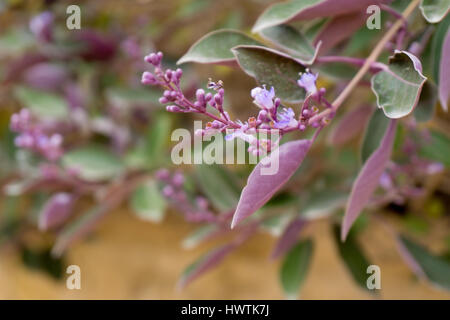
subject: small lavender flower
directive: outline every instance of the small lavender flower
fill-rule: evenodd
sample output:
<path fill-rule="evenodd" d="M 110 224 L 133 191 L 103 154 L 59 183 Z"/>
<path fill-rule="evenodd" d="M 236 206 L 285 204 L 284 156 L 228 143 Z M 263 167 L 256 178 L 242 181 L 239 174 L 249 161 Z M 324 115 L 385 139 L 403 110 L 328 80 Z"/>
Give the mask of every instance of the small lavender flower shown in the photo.
<path fill-rule="evenodd" d="M 29 24 L 29 27 L 32 33 L 41 41 L 46 42 L 50 42 L 52 39 L 52 30 L 54 19 L 53 15 L 50 11 L 46 11 L 32 18 Z"/>
<path fill-rule="evenodd" d="M 283 108 L 283 110 L 277 113 L 277 119 L 274 123 L 274 128 L 281 129 L 296 127 L 298 126 L 298 123 L 296 119 L 295 120 L 295 115 L 294 111 L 290 108 Z"/>
<path fill-rule="evenodd" d="M 259 107 L 263 109 L 271 110 L 275 106 L 274 101 L 275 95 L 275 91 L 273 87 L 272 86 L 270 91 L 267 90 L 265 86 L 261 87 L 257 87 L 251 90 L 251 95 L 254 100 L 253 102 Z"/>
<path fill-rule="evenodd" d="M 303 73 L 302 73 L 300 78 L 297 82 L 299 86 L 305 89 L 308 94 L 308 95 L 312 95 L 316 93 L 317 92 L 316 81 L 318 76 L 317 74 L 315 75 L 307 70 L 307 72 Z"/>

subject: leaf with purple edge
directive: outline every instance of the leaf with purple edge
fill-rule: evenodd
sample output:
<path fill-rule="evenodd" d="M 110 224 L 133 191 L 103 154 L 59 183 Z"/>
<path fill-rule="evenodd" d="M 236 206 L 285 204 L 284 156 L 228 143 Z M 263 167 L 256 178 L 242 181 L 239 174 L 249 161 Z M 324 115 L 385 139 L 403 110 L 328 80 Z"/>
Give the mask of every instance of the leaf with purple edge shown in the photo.
<path fill-rule="evenodd" d="M 341 237 L 344 242 L 351 227 L 362 211 L 370 199 L 373 193 L 379 184 L 379 180 L 390 158 L 396 130 L 396 120 L 391 120 L 379 147 L 375 150 L 365 163 L 353 184 L 351 193 L 348 200 L 345 214 L 343 219 Z"/>
<path fill-rule="evenodd" d="M 446 111 L 448 111 L 448 107 L 450 98 L 450 79 L 449 75 L 450 71 L 450 29 L 446 35 L 442 49 L 440 64 L 439 69 L 439 97 L 442 108 Z"/>
<path fill-rule="evenodd" d="M 276 3 L 268 7 L 259 17 L 252 29 L 252 32 L 258 32 L 263 29 L 296 20 L 311 20 L 317 18 L 334 16 L 362 10 L 366 8 L 370 5 L 390 2 L 392 0 L 292 0 L 286 2 Z"/>
<path fill-rule="evenodd" d="M 259 46 L 238 46 L 232 49 L 232 50 L 237 59 L 239 66 L 250 76 L 256 79 L 259 84 L 269 87 L 274 87 L 277 97 L 288 102 L 298 102 L 304 100 L 306 91 L 298 86 L 297 81 L 301 72 L 305 72 L 306 68 L 297 60 L 281 52 L 271 49 Z"/>
<path fill-rule="evenodd" d="M 179 281 L 178 286 L 182 288 L 186 286 L 191 282 L 211 269 L 219 264 L 227 256 L 236 248 L 236 245 L 232 243 L 221 246 L 203 255 L 193 263 L 186 268 L 181 277 Z"/>
<path fill-rule="evenodd" d="M 255 167 L 249 177 L 246 185 L 242 191 L 237 208 L 234 214 L 231 228 L 235 227 L 237 224 L 252 214 L 264 205 L 290 178 L 300 166 L 306 155 L 311 145 L 311 140 L 298 140 L 285 143 L 275 150 L 269 155 L 260 161 Z M 275 165 L 277 171 L 273 174 L 263 174 L 273 169 Z"/>
<path fill-rule="evenodd" d="M 307 223 L 304 219 L 300 218 L 295 218 L 287 225 L 281 236 L 277 242 L 275 247 L 271 255 L 271 259 L 276 259 L 287 252 L 295 245 L 298 240 L 300 231 L 305 227 Z"/>
<path fill-rule="evenodd" d="M 72 194 L 63 192 L 59 192 L 50 197 L 46 202 L 39 214 L 39 219 L 38 223 L 39 229 L 44 231 L 50 229 L 57 227 L 64 223 L 68 219 L 72 213 L 74 204 L 76 197 Z"/>
<path fill-rule="evenodd" d="M 361 147 L 361 162 L 365 163 L 369 157 L 373 154 L 374 151 L 378 149 L 387 129 L 389 125 L 390 119 L 386 117 L 381 109 L 376 109 L 371 116 L 371 117 L 365 131 Z"/>
<path fill-rule="evenodd" d="M 193 44 L 186 54 L 178 60 L 177 64 L 180 64 L 188 62 L 192 62 L 212 64 L 227 64 L 234 63 L 235 57 L 231 51 L 232 48 L 241 45 L 261 45 L 259 42 L 239 31 L 226 29 L 217 30 L 207 34 Z"/>
<path fill-rule="evenodd" d="M 402 235 L 397 238 L 397 245 L 402 257 L 415 274 L 420 278 L 425 278 L 435 285 L 446 290 L 450 290 L 450 264 L 442 258 L 431 253 L 425 248 Z"/>
<path fill-rule="evenodd" d="M 422 66 L 419 60 L 409 52 L 396 50 L 393 56 L 389 57 L 389 68 L 382 71 L 374 75 L 371 80 L 372 89 L 377 98 L 377 103 L 378 107 L 382 108 L 387 117 L 394 119 L 403 117 L 411 113 L 417 105 L 423 85 L 427 79 L 422 73 Z"/>

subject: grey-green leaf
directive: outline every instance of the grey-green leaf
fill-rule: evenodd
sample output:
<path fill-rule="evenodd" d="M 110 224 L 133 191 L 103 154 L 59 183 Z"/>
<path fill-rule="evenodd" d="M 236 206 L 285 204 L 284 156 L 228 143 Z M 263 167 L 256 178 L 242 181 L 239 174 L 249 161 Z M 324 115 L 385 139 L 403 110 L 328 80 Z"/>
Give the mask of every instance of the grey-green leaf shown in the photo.
<path fill-rule="evenodd" d="M 300 73 L 305 71 L 305 66 L 295 59 L 275 50 L 270 49 L 258 46 L 239 46 L 232 49 L 236 57 L 241 68 L 249 75 L 256 79 L 260 85 L 267 85 L 269 88 L 273 86 L 277 97 L 288 102 L 297 102 L 302 101 L 305 97 L 305 90 L 297 85 L 297 81 Z"/>
<path fill-rule="evenodd" d="M 313 243 L 311 239 L 306 239 L 308 240 L 301 241 L 289 251 L 284 259 L 280 272 L 280 279 L 282 287 L 286 297 L 289 299 L 296 299 L 300 289 L 306 278 L 311 261 L 313 250 Z"/>
<path fill-rule="evenodd" d="M 450 0 L 422 0 L 420 5 L 420 9 L 423 15 L 428 22 L 433 23 L 438 23 L 447 15 L 450 10 Z"/>
<path fill-rule="evenodd" d="M 381 109 L 376 109 L 372 115 L 365 132 L 361 148 L 361 162 L 364 163 L 379 146 L 382 139 L 383 138 L 389 124 L 390 120 L 386 117 Z"/>
<path fill-rule="evenodd" d="M 209 165 L 205 164 L 197 166 L 196 175 L 201 188 L 208 198 L 217 209 L 223 211 L 235 208 L 239 199 L 240 190 L 232 173 L 224 167 L 216 164 Z"/>
<path fill-rule="evenodd" d="M 186 54 L 178 60 L 177 64 L 180 64 L 188 62 L 207 63 L 214 64 L 226 64 L 234 61 L 235 57 L 230 49 L 239 45 L 260 45 L 260 43 L 252 38 L 249 37 L 243 33 L 235 30 L 224 29 L 222 30 L 218 30 L 207 34 L 193 44 Z"/>
<path fill-rule="evenodd" d="M 285 51 L 296 58 L 303 63 L 309 65 L 313 63 L 316 57 L 318 49 L 316 49 L 311 45 L 307 39 L 301 32 L 294 28 L 288 25 L 279 25 L 277 26 L 271 27 L 264 29 L 260 32 L 261 36 L 279 48 Z"/>
<path fill-rule="evenodd" d="M 68 107 L 67 103 L 63 98 L 59 96 L 54 94 L 36 90 L 30 88 L 24 87 L 17 87 L 14 91 L 15 95 L 22 105 L 22 107 L 29 108 L 33 114 L 39 117 L 46 119 L 56 120 L 63 119 L 68 117 Z"/>
<path fill-rule="evenodd" d="M 305 205 L 301 210 L 300 214 L 302 218 L 309 220 L 319 219 L 328 216 L 332 214 L 339 208 L 345 205 L 348 194 L 338 191 L 325 189 L 313 193 L 307 201 Z"/>
<path fill-rule="evenodd" d="M 122 163 L 117 156 L 105 149 L 99 146 L 88 146 L 84 147 L 81 147 L 68 152 L 62 157 L 62 165 L 67 170 L 73 170 L 81 179 L 94 182 L 97 181 L 101 181 L 110 179 L 121 174 L 124 168 Z"/>
<path fill-rule="evenodd" d="M 412 112 L 417 105 L 422 88 L 427 78 L 421 74 L 422 68 L 420 61 L 413 55 L 405 51 L 396 51 L 394 55 L 390 57 L 388 69 L 381 71 L 372 77 L 372 88 L 377 98 L 377 103 L 378 107 L 382 108 L 387 117 L 394 119 L 400 118 L 405 116 Z"/>
<path fill-rule="evenodd" d="M 450 264 L 442 258 L 430 253 L 427 249 L 405 237 L 400 235 L 399 240 L 402 251 L 404 250 L 407 252 L 403 252 L 404 258 L 407 258 L 408 264 L 412 265 L 415 272 L 425 276 L 430 282 L 438 286 L 447 290 L 450 290 Z"/>
<path fill-rule="evenodd" d="M 438 94 L 437 87 L 431 81 L 427 81 L 423 86 L 419 101 L 417 106 L 414 110 L 413 114 L 415 118 L 418 122 L 424 122 L 428 121 L 432 118 L 438 98 Z"/>
<path fill-rule="evenodd" d="M 160 222 L 164 218 L 165 210 L 167 206 L 166 200 L 161 194 L 156 182 L 154 181 L 149 181 L 144 184 L 138 187 L 133 193 L 131 197 L 130 202 L 132 208 L 138 217 L 144 220 L 152 222 Z"/>
<path fill-rule="evenodd" d="M 443 164 L 447 167 L 450 167 L 450 139 L 443 134 L 436 131 L 431 131 L 430 137 L 430 141 L 424 141 L 419 151 L 420 156 L 439 162 Z"/>
<path fill-rule="evenodd" d="M 345 242 L 341 242 L 340 235 L 340 228 L 337 224 L 333 228 L 333 233 L 336 246 L 337 246 L 338 252 L 347 269 L 355 282 L 362 288 L 368 290 L 367 285 L 367 280 L 368 276 L 367 271 L 368 266 L 372 264 L 367 260 L 367 259 L 361 249 L 354 235 L 351 232 L 347 237 Z M 369 291 L 373 293 L 372 289 Z"/>

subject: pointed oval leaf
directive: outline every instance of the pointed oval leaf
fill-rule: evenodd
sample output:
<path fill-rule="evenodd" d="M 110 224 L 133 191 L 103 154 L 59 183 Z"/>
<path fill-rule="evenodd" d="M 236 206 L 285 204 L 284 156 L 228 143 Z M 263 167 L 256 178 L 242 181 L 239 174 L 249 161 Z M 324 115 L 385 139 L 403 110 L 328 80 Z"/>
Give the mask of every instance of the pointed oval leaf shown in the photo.
<path fill-rule="evenodd" d="M 202 256 L 193 263 L 186 268 L 181 277 L 178 284 L 180 287 L 184 287 L 194 280 L 222 262 L 224 258 L 236 248 L 236 244 L 226 244 L 207 253 Z"/>
<path fill-rule="evenodd" d="M 45 92 L 25 87 L 17 87 L 14 91 L 15 95 L 21 103 L 24 108 L 29 108 L 35 115 L 44 119 L 58 120 L 63 119 L 67 119 L 68 115 L 68 106 L 66 101 L 61 97 L 55 94 Z"/>
<path fill-rule="evenodd" d="M 376 109 L 373 113 L 370 119 L 363 138 L 361 149 L 361 162 L 364 164 L 374 151 L 378 149 L 387 129 L 389 125 L 390 120 L 386 117 L 381 109 Z"/>
<path fill-rule="evenodd" d="M 351 227 L 369 200 L 375 190 L 379 184 L 379 180 L 390 158 L 396 130 L 396 120 L 391 120 L 379 148 L 375 150 L 365 163 L 357 177 L 352 187 L 352 190 L 348 200 L 345 214 L 343 219 L 342 230 L 342 240 L 345 240 Z"/>
<path fill-rule="evenodd" d="M 369 117 L 371 113 L 372 107 L 367 105 L 363 105 L 352 110 L 346 113 L 342 118 L 338 120 L 338 124 L 334 127 L 330 134 L 328 139 L 330 145 L 339 146 L 344 144 L 350 141 L 354 138 L 359 135 L 365 126 Z"/>
<path fill-rule="evenodd" d="M 166 200 L 161 194 L 155 181 L 149 181 L 136 189 L 131 196 L 130 203 L 133 210 L 139 218 L 146 221 L 155 222 L 160 222 L 164 218 L 165 210 L 167 206 Z"/>
<path fill-rule="evenodd" d="M 269 88 L 273 86 L 276 92 L 277 97 L 288 102 L 297 102 L 302 101 L 305 97 L 305 90 L 297 85 L 297 81 L 299 78 L 299 73 L 305 71 L 305 67 L 301 63 L 285 54 L 268 48 L 257 46 L 239 46 L 232 49 L 238 61 L 240 67 L 250 76 L 256 79 L 259 84 L 268 86 Z"/>
<path fill-rule="evenodd" d="M 261 36 L 279 48 L 287 52 L 296 58 L 303 63 L 309 65 L 313 63 L 316 57 L 318 49 L 316 49 L 311 45 L 307 39 L 301 32 L 294 28 L 288 25 L 279 25 L 264 29 L 260 32 Z"/>
<path fill-rule="evenodd" d="M 218 30 L 207 34 L 193 44 L 186 54 L 178 60 L 177 64 L 189 62 L 207 63 L 210 64 L 214 63 L 225 64 L 235 61 L 235 57 L 231 51 L 232 48 L 241 45 L 260 45 L 260 43 L 241 32 L 234 30 L 222 29 L 224 30 Z"/>
<path fill-rule="evenodd" d="M 442 108 L 446 111 L 448 111 L 448 107 L 450 98 L 450 75 L 449 77 L 450 71 L 450 29 L 446 35 L 442 49 L 439 71 L 439 97 Z"/>
<path fill-rule="evenodd" d="M 348 237 L 345 243 L 340 241 L 339 230 L 339 226 L 335 225 L 333 228 L 333 234 L 336 246 L 337 246 L 339 255 L 353 279 L 360 287 L 372 293 L 375 291 L 369 290 L 367 286 L 367 280 L 368 276 L 367 271 L 368 266 L 371 264 L 366 257 L 360 247 L 354 235 Z"/>
<path fill-rule="evenodd" d="M 418 102 L 422 87 L 427 78 L 421 74 L 422 68 L 420 61 L 413 55 L 405 51 L 396 51 L 394 55 L 389 58 L 389 68 L 380 72 L 373 76 L 371 80 L 372 88 L 377 98 L 377 103 L 378 107 L 382 108 L 387 117 L 394 119 L 404 117 L 413 111 Z"/>
<path fill-rule="evenodd" d="M 370 5 L 390 2 L 392 0 L 292 0 L 287 2 L 277 3 L 272 5 L 266 9 L 258 19 L 251 32 L 258 32 L 263 29 L 296 20 L 309 20 L 322 17 L 326 17 L 339 15 L 351 12 L 359 11 L 366 8 Z"/>
<path fill-rule="evenodd" d="M 300 289 L 306 278 L 311 261 L 311 259 L 313 252 L 313 243 L 311 239 L 300 241 L 297 245 L 290 250 L 286 256 L 281 267 L 280 274 L 280 280 L 285 296 L 289 299 L 296 299 Z"/>
<path fill-rule="evenodd" d="M 122 162 L 113 154 L 104 148 L 97 146 L 87 146 L 72 150 L 65 154 L 62 159 L 62 164 L 65 169 L 73 171 L 82 179 L 88 181 L 101 181 L 110 179 L 121 174 L 124 168 Z"/>
<path fill-rule="evenodd" d="M 421 277 L 425 276 L 430 282 L 439 287 L 450 290 L 450 264 L 442 258 L 430 253 L 427 249 L 405 237 L 406 236 L 401 236 L 397 239 L 401 249 L 402 256 L 415 274 Z"/>
<path fill-rule="evenodd" d="M 431 23 L 435 23 L 439 22 L 447 15 L 450 10 L 450 0 L 422 0 L 420 5 L 420 9 L 423 15 L 427 21 Z"/>
<path fill-rule="evenodd" d="M 255 167 L 247 180 L 247 184 L 242 191 L 237 207 L 232 220 L 231 229 L 241 221 L 249 216 L 264 205 L 290 178 L 300 166 L 308 151 L 311 145 L 311 140 L 297 140 L 285 143 L 275 150 L 269 155 L 260 161 Z M 267 174 L 267 170 L 272 170 L 276 171 L 271 174 Z"/>
<path fill-rule="evenodd" d="M 39 229 L 44 231 L 53 228 L 58 227 L 68 219 L 72 213 L 75 200 L 75 198 L 72 194 L 61 192 L 57 193 L 48 199 L 41 211 L 39 215 Z"/>
<path fill-rule="evenodd" d="M 204 164 L 196 166 L 196 175 L 201 188 L 208 198 L 217 209 L 223 211 L 233 209 L 236 207 L 239 199 L 239 187 L 236 182 L 237 180 L 232 173 L 224 167 L 216 164 L 211 165 Z"/>
<path fill-rule="evenodd" d="M 300 231 L 305 227 L 307 223 L 304 219 L 300 218 L 296 218 L 290 222 L 285 229 L 283 233 L 277 243 L 272 253 L 271 258 L 275 259 L 279 257 L 289 251 L 290 251 L 293 246 L 297 243 Z"/>

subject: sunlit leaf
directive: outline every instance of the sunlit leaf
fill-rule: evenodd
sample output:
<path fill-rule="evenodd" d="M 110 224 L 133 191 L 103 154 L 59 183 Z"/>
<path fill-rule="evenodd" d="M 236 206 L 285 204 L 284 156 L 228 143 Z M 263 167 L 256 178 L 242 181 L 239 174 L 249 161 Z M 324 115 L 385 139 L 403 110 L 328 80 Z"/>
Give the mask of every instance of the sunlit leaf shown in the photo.
<path fill-rule="evenodd" d="M 389 68 L 378 73 L 372 77 L 372 88 L 377 98 L 377 105 L 382 108 L 387 117 L 395 119 L 403 117 L 412 112 L 418 103 L 423 84 L 427 78 L 421 74 L 422 68 L 420 61 L 413 55 L 405 51 L 396 51 L 394 55 L 389 58 Z"/>
<path fill-rule="evenodd" d="M 229 63 L 234 61 L 235 57 L 231 51 L 232 48 L 241 45 L 259 45 L 260 43 L 241 32 L 234 30 L 229 30 L 225 29 L 211 32 L 204 36 L 195 43 L 191 47 L 185 55 L 178 60 L 177 64 L 180 64 L 188 62 L 209 63 Z"/>
<path fill-rule="evenodd" d="M 260 85 L 267 85 L 267 87 L 274 87 L 277 97 L 288 102 L 297 102 L 303 100 L 305 96 L 305 90 L 297 85 L 297 81 L 299 78 L 299 73 L 305 71 L 305 67 L 294 59 L 278 51 L 258 46 L 239 46 L 232 49 L 238 61 L 239 65 L 247 74 L 256 79 Z"/>
<path fill-rule="evenodd" d="M 235 208 L 239 199 L 239 187 L 237 184 L 236 179 L 231 172 L 224 167 L 216 164 L 211 165 L 204 164 L 196 166 L 196 173 L 198 181 L 202 190 L 207 196 L 208 198 L 217 209 L 223 211 Z"/>
<path fill-rule="evenodd" d="M 121 174 L 124 168 L 122 163 L 118 158 L 118 157 L 104 148 L 99 146 L 88 146 L 75 149 L 68 152 L 62 157 L 62 165 L 67 170 L 71 170 L 77 174 L 81 178 L 88 181 L 100 181 L 110 179 Z"/>
<path fill-rule="evenodd" d="M 165 212 L 167 205 L 165 198 L 161 194 L 156 182 L 154 181 L 148 181 L 137 188 L 131 195 L 130 204 L 133 210 L 139 218 L 146 221 L 155 222 L 160 222 L 164 217 Z"/>
<path fill-rule="evenodd" d="M 436 23 L 442 20 L 449 11 L 450 9 L 450 0 L 422 0 L 420 5 L 420 9 L 423 15 L 428 22 L 432 23 Z"/>
<path fill-rule="evenodd" d="M 55 94 L 24 87 L 17 87 L 14 91 L 15 96 L 17 97 L 21 104 L 25 108 L 29 108 L 36 116 L 41 117 L 45 119 L 63 119 L 68 117 L 68 106 L 66 101 L 61 97 Z"/>
<path fill-rule="evenodd" d="M 262 37 L 263 37 L 281 49 L 287 52 L 296 58 L 303 63 L 308 65 L 313 63 L 316 57 L 317 51 L 309 42 L 303 34 L 296 29 L 288 25 L 280 25 L 264 29 L 261 32 Z"/>

